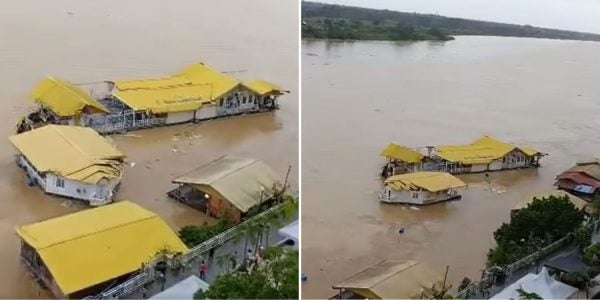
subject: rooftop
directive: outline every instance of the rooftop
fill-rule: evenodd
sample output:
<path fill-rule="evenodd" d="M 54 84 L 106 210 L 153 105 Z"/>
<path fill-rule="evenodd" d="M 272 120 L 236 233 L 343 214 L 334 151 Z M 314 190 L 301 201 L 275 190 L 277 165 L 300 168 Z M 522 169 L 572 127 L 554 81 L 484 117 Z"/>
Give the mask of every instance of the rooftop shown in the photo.
<path fill-rule="evenodd" d="M 431 192 L 435 192 L 447 190 L 453 188 L 465 187 L 467 184 L 456 177 L 448 173 L 438 172 L 416 172 L 414 173 L 410 173 L 391 176 L 385 180 L 385 185 L 396 191 L 426 190 Z"/>

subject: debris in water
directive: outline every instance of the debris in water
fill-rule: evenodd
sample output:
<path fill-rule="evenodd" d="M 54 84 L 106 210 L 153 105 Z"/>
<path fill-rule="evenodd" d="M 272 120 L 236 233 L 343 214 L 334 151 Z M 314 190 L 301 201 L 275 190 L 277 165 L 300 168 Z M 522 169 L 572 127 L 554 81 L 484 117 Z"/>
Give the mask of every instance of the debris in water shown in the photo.
<path fill-rule="evenodd" d="M 68 15 L 74 15 L 74 13 L 72 12 L 67 12 Z"/>
<path fill-rule="evenodd" d="M 320 56 L 318 54 L 312 53 L 308 53 L 305 55 L 310 56 Z"/>
<path fill-rule="evenodd" d="M 63 202 L 62 201 L 61 206 L 66 207 L 71 207 L 75 204 L 72 201 L 68 200 Z"/>
<path fill-rule="evenodd" d="M 301 277 L 302 282 L 306 282 L 307 281 L 307 277 L 304 272 L 303 274 L 302 272 Z"/>
<path fill-rule="evenodd" d="M 405 230 L 404 228 L 400 228 L 398 232 L 400 233 L 398 234 L 402 234 L 406 231 Z"/>
<path fill-rule="evenodd" d="M 176 148 L 172 148 L 172 149 L 173 152 L 177 152 L 180 151 Z"/>
<path fill-rule="evenodd" d="M 131 169 L 132 168 L 135 166 L 135 162 L 131 162 L 130 165 Z"/>
<path fill-rule="evenodd" d="M 412 210 L 419 211 L 420 209 L 420 208 L 413 206 L 408 207 Z"/>
<path fill-rule="evenodd" d="M 125 134 L 122 136 L 131 137 L 141 138 L 142 136 L 137 134 L 127 133 L 129 134 Z"/>

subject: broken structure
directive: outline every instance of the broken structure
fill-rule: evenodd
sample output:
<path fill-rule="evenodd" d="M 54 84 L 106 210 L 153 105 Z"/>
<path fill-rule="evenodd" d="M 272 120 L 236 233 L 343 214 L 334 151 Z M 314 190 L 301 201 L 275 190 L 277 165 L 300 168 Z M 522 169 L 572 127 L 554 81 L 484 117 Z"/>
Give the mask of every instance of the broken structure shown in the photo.
<path fill-rule="evenodd" d="M 36 184 L 47 193 L 82 200 L 94 206 L 106 204 L 112 201 L 115 192 L 119 187 L 122 176 L 124 155 L 105 139 L 92 129 L 77 126 L 49 125 L 10 137 L 10 140 L 17 150 L 17 164 L 26 172 L 29 185 Z"/>
<path fill-rule="evenodd" d="M 388 203 L 399 203 L 421 205 L 425 205 L 455 199 L 461 197 L 459 190 L 467 186 L 464 182 L 448 173 L 436 172 L 417 172 L 397 175 L 389 177 L 385 180 L 383 193 L 380 196 L 380 201 Z"/>

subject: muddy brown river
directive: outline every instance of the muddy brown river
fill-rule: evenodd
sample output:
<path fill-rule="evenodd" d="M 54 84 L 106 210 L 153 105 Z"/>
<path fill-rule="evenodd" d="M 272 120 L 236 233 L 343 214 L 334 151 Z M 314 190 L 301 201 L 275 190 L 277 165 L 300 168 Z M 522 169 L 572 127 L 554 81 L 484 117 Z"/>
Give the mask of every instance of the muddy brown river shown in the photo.
<path fill-rule="evenodd" d="M 333 295 L 332 285 L 383 259 L 408 260 L 423 260 L 441 275 L 449 264 L 449 281 L 456 286 L 463 277 L 479 278 L 488 249 L 494 245 L 492 233 L 503 222 L 509 220 L 509 209 L 525 195 L 551 189 L 555 175 L 579 159 L 600 156 L 600 65 L 599 61 L 600 43 L 535 39 L 482 37 L 459 37 L 454 41 L 445 43 L 433 42 L 402 43 L 302 41 L 302 233 L 302 267 L 309 280 L 302 285 L 303 298 L 321 298 Z M 381 185 L 377 172 L 384 161 L 377 155 L 390 141 L 413 147 L 469 143 L 482 135 L 489 135 L 508 142 L 533 147 L 551 155 L 542 160 L 543 168 L 491 173 L 488 183 L 483 175 L 459 176 L 470 185 L 461 200 L 428 206 L 417 211 L 407 207 L 381 204 L 377 198 Z M 397 233 L 400 228 L 405 228 L 405 234 Z"/>
<path fill-rule="evenodd" d="M 273 113 L 210 121 L 199 125 L 184 125 L 133 132 L 129 135 L 113 137 L 117 145 L 135 165 L 126 169 L 119 198 L 130 200 L 158 213 L 174 228 L 189 224 L 201 224 L 208 220 L 202 214 L 165 197 L 173 177 L 220 156 L 227 154 L 263 159 L 284 178 L 289 164 L 293 167 L 290 178 L 292 185 L 298 187 L 298 2 L 291 0 L 180 1 L 172 4 L 167 1 L 119 1 L 83 2 L 72 0 L 45 2 L 26 0 L 4 3 L 0 12 L 0 138 L 0 260 L 0 298 L 42 298 L 47 296 L 31 279 L 19 262 L 19 241 L 14 230 L 15 226 L 43 220 L 85 208 L 70 201 L 46 195 L 38 189 L 27 187 L 24 173 L 14 164 L 14 150 L 6 138 L 13 133 L 17 119 L 34 105 L 26 98 L 47 74 L 78 83 L 101 81 L 107 79 L 128 79 L 170 75 L 195 62 L 201 61 L 241 79 L 264 79 L 279 84 L 292 92 L 280 99 L 281 110 Z"/>

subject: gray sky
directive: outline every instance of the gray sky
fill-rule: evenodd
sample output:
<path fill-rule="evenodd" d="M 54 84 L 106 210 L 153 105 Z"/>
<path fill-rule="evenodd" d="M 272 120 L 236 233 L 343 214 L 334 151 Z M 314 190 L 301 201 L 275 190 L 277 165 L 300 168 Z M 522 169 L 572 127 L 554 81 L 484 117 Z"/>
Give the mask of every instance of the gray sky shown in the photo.
<path fill-rule="evenodd" d="M 519 24 L 527 24 L 537 26 L 578 31 L 600 33 L 600 0 L 313 0 L 313 1 L 383 9 L 395 10 L 409 12 L 432 13 L 447 16 Z"/>

